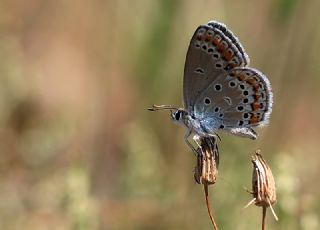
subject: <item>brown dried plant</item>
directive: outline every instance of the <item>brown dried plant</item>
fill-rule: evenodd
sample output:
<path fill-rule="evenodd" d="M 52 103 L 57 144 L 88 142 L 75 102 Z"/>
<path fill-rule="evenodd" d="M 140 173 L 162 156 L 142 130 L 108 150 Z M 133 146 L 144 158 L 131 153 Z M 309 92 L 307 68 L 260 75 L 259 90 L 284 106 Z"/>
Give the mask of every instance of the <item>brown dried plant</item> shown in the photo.
<path fill-rule="evenodd" d="M 210 219 L 213 225 L 215 230 L 218 230 L 218 227 L 214 219 L 211 209 L 208 196 L 208 186 L 214 184 L 217 179 L 219 160 L 219 153 L 217 143 L 217 136 L 207 137 L 200 137 L 196 134 L 193 139 L 194 139 L 198 146 L 197 153 L 197 163 L 195 167 L 195 171 L 194 175 L 195 181 L 199 184 L 203 184 L 204 188 L 205 198 L 207 208 Z"/>
<path fill-rule="evenodd" d="M 253 195 L 253 199 L 245 206 L 245 208 L 249 206 L 254 203 L 257 206 L 262 206 L 262 230 L 266 229 L 265 228 L 266 210 L 269 206 L 275 219 L 278 220 L 278 218 L 273 209 L 272 206 L 276 201 L 276 188 L 274 178 L 270 169 L 266 162 L 261 155 L 260 150 L 256 150 L 255 156 L 252 157 L 253 170 L 252 179 L 252 192 L 249 192 Z"/>

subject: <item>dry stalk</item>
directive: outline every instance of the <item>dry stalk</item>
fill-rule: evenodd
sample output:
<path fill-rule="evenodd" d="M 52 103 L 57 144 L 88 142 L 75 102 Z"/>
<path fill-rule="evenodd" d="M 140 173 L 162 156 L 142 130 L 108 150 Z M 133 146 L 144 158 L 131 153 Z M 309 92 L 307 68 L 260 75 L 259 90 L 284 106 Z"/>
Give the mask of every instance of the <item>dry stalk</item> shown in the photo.
<path fill-rule="evenodd" d="M 245 206 L 245 208 L 249 206 L 254 203 L 257 207 L 258 206 L 262 207 L 262 230 L 265 230 L 266 220 L 265 222 L 266 216 L 266 210 L 269 206 L 275 219 L 278 220 L 278 218 L 273 209 L 272 206 L 276 201 L 276 188 L 274 179 L 271 170 L 262 156 L 259 149 L 255 154 L 252 158 L 253 167 L 252 182 L 252 190 L 251 194 L 253 195 L 253 199 Z"/>
<path fill-rule="evenodd" d="M 218 230 L 218 227 L 213 216 L 210 205 L 209 201 L 208 192 L 208 186 L 215 183 L 217 179 L 219 160 L 219 155 L 217 143 L 217 137 L 214 136 L 210 137 L 200 137 L 196 135 L 194 138 L 195 141 L 198 145 L 197 156 L 197 164 L 195 170 L 194 176 L 195 180 L 198 184 L 203 184 L 204 188 L 205 198 L 207 208 L 210 219 L 213 225 L 215 230 Z"/>

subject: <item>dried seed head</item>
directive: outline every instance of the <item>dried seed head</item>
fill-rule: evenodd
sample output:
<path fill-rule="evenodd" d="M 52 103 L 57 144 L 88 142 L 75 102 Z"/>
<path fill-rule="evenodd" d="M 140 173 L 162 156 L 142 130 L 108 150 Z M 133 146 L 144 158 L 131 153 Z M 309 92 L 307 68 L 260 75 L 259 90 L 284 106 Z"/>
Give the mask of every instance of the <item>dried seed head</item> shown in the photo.
<path fill-rule="evenodd" d="M 217 179 L 219 160 L 219 155 L 217 143 L 217 139 L 215 136 L 209 137 L 200 137 L 196 134 L 193 138 L 198 145 L 197 156 L 197 163 L 195 167 L 194 177 L 196 182 L 199 184 L 206 184 L 210 185 L 215 183 Z"/>
<path fill-rule="evenodd" d="M 255 156 L 253 156 L 252 161 L 253 165 L 252 184 L 253 196 L 255 199 L 255 205 L 268 207 L 276 202 L 276 190 L 275 183 L 271 170 L 261 155 L 259 150 L 257 150 Z"/>
<path fill-rule="evenodd" d="M 210 206 L 208 195 L 208 186 L 215 183 L 217 179 L 219 160 L 219 155 L 217 143 L 217 136 L 203 137 L 196 135 L 193 138 L 195 142 L 196 142 L 198 146 L 197 153 L 197 163 L 195 169 L 194 178 L 198 184 L 203 184 L 204 188 L 206 205 L 207 205 L 208 213 L 215 230 L 218 230 L 218 227 L 214 219 Z"/>
<path fill-rule="evenodd" d="M 247 207 L 253 203 L 257 206 L 261 206 L 263 208 L 262 217 L 262 229 L 265 229 L 265 222 L 266 210 L 269 206 L 275 219 L 278 220 L 278 218 L 273 209 L 272 204 L 276 203 L 276 188 L 274 179 L 271 170 L 262 156 L 259 149 L 252 158 L 253 167 L 252 182 L 252 194 L 254 198 L 245 206 Z"/>

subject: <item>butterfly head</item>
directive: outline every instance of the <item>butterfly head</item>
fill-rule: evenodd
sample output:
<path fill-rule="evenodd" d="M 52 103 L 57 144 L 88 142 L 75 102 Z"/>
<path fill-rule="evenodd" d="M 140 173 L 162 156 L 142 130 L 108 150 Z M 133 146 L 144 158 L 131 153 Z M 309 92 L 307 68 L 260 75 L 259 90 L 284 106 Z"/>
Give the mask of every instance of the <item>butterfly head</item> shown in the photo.
<path fill-rule="evenodd" d="M 185 110 L 181 109 L 177 109 L 174 111 L 171 110 L 171 117 L 173 121 L 180 123 L 184 123 L 185 118 L 188 113 Z"/>
<path fill-rule="evenodd" d="M 188 112 L 185 110 L 181 108 L 177 108 L 170 105 L 154 105 L 150 108 L 147 109 L 150 111 L 168 110 L 170 110 L 171 114 L 171 119 L 175 122 L 179 123 L 180 124 L 185 124 L 187 119 L 188 119 Z"/>

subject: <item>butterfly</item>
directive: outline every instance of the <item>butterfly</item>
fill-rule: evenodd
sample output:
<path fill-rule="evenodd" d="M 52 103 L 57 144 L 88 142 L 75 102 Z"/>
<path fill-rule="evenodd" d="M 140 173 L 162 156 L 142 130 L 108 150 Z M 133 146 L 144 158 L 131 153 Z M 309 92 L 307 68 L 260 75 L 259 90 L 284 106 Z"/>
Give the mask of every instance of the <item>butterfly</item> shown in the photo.
<path fill-rule="evenodd" d="M 252 139 L 257 139 L 257 134 L 252 128 L 268 124 L 272 108 L 273 96 L 270 82 L 266 76 L 256 69 L 249 67 L 249 58 L 236 36 L 222 23 L 215 21 L 211 21 L 206 24 L 198 27 L 191 39 L 187 53 L 184 70 L 183 94 L 184 108 L 178 108 L 168 105 L 154 105 L 149 110 L 153 111 L 167 109 L 171 111 L 171 118 L 176 122 L 186 127 L 187 131 L 184 138 L 189 147 L 196 153 L 195 149 L 188 139 L 192 133 L 202 136 L 213 136 L 220 130 L 240 136 Z"/>

